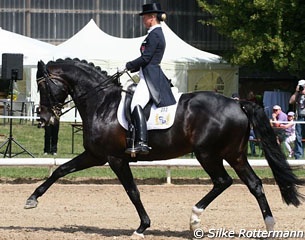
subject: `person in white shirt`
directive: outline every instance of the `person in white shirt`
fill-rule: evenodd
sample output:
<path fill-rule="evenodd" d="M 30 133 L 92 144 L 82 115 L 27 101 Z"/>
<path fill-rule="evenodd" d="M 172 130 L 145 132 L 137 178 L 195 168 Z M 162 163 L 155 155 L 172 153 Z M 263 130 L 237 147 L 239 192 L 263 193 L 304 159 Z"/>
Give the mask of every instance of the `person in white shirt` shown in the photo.
<path fill-rule="evenodd" d="M 288 115 L 288 122 L 291 122 L 287 124 L 281 124 L 281 126 L 280 127 L 285 129 L 286 138 L 284 141 L 285 146 L 286 148 L 289 153 L 288 157 L 292 157 L 293 155 L 292 145 L 293 145 L 296 139 L 295 129 L 294 116 L 295 115 L 294 112 L 288 112 L 287 117 Z"/>

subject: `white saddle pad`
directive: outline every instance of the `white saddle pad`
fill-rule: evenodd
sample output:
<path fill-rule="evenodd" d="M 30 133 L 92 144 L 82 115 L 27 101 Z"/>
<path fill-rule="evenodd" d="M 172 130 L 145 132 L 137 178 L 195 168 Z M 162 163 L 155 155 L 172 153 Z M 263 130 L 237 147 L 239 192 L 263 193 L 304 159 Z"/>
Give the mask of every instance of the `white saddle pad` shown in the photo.
<path fill-rule="evenodd" d="M 169 128 L 173 125 L 177 108 L 178 102 L 182 94 L 183 93 L 178 93 L 177 88 L 172 88 L 172 91 L 176 100 L 176 104 L 170 106 L 158 108 L 153 104 L 153 105 L 150 112 L 150 116 L 147 122 L 147 129 L 150 130 L 165 129 Z M 124 111 L 124 104 L 126 93 L 122 91 L 122 98 L 119 105 L 117 113 L 117 117 L 120 124 L 123 127 L 127 130 L 128 128 L 128 122 L 126 119 Z"/>

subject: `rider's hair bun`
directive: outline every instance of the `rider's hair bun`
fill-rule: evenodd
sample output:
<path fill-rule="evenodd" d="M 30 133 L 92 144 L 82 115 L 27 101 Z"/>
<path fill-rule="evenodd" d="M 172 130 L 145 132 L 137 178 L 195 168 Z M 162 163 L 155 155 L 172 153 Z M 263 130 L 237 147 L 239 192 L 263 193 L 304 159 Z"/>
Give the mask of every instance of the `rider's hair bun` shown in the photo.
<path fill-rule="evenodd" d="M 158 13 L 157 15 L 157 19 L 160 21 L 165 21 L 166 19 L 166 14 L 164 13 Z"/>

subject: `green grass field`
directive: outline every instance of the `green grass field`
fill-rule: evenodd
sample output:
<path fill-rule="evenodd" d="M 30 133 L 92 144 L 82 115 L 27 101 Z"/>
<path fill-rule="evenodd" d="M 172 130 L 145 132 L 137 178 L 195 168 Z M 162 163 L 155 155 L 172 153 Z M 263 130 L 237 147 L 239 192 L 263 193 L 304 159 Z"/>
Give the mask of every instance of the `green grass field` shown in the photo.
<path fill-rule="evenodd" d="M 46 167 L 0 167 L 0 177 L 3 179 L 44 179 L 49 176 L 50 169 Z M 103 167 L 95 167 L 88 169 L 75 173 L 67 175 L 64 179 L 74 180 L 85 179 L 115 179 L 116 177 L 112 170 L 107 166 Z M 209 175 L 199 167 L 171 167 L 171 175 L 172 179 L 209 179 Z M 165 183 L 166 175 L 166 167 L 132 167 L 133 176 L 137 179 L 161 179 Z M 263 168 L 255 168 L 255 171 L 258 176 L 263 179 L 268 179 L 273 178 L 270 168 Z M 301 178 L 305 178 L 305 169 L 300 169 L 295 171 L 296 175 Z M 227 168 L 228 172 L 230 176 L 234 179 L 238 179 L 236 174 L 231 168 Z"/>
<path fill-rule="evenodd" d="M 31 121 L 23 122 L 21 125 L 18 119 L 14 119 L 13 122 L 12 132 L 13 138 L 27 150 L 31 153 L 36 157 L 51 157 L 43 155 L 44 138 L 44 129 L 38 128 L 35 121 L 34 126 Z M 81 132 L 75 134 L 74 154 L 72 154 L 72 128 L 70 123 L 62 122 L 60 125 L 59 138 L 58 149 L 58 153 L 57 157 L 62 158 L 71 158 L 77 155 L 83 151 L 82 136 Z M 0 126 L 0 133 L 1 137 L 0 140 L 0 144 L 6 141 L 9 136 L 9 125 L 7 122 L 4 126 L 3 121 Z M 23 150 L 14 143 L 12 145 L 12 155 L 18 153 Z M 17 157 L 31 157 L 26 153 L 21 154 Z M 5 149 L 5 146 L 0 149 L 2 156 Z"/>
<path fill-rule="evenodd" d="M 49 155 L 45 156 L 43 154 L 43 142 L 44 130 L 37 128 L 36 124 L 32 125 L 32 122 L 28 121 L 20 124 L 19 120 L 13 120 L 13 138 L 36 157 L 53 157 Z M 58 155 L 55 157 L 62 158 L 72 158 L 83 152 L 82 139 L 82 132 L 75 134 L 74 154 L 71 153 L 72 149 L 71 141 L 72 137 L 72 129 L 70 123 L 61 123 L 59 134 Z M 43 179 L 49 176 L 50 169 L 46 167 L 0 167 L 0 177 L 5 178 L 34 178 Z M 67 179 L 86 178 L 115 178 L 114 174 L 109 167 L 97 167 L 71 174 L 66 177 Z M 191 179 L 195 178 L 202 179 L 209 178 L 207 174 L 199 167 L 171 167 L 171 174 L 172 178 L 187 178 Z M 140 179 L 150 178 L 165 179 L 166 177 L 166 167 L 131 167 L 135 178 Z M 9 135 L 9 124 L 5 124 L 1 123 L 0 128 L 0 132 L 1 136 L 0 143 L 4 143 Z M 269 168 L 255 168 L 256 173 L 262 178 L 273 178 Z M 12 148 L 12 154 L 17 153 L 23 150 L 13 143 Z M 295 172 L 299 177 L 305 177 L 305 170 L 301 169 Z M 235 173 L 232 169 L 228 168 L 228 171 L 231 176 L 236 179 L 237 177 Z M 26 158 L 30 157 L 26 152 L 17 156 Z M 5 149 L 4 145 L 0 150 L 2 156 Z M 188 155 L 183 157 L 186 158 L 191 157 Z"/>
<path fill-rule="evenodd" d="M 34 126 L 31 121 L 23 121 L 20 125 L 20 121 L 18 119 L 14 119 L 13 122 L 12 133 L 13 131 L 13 138 L 19 143 L 27 150 L 31 153 L 36 157 L 50 157 L 50 155 L 45 156 L 43 155 L 44 133 L 44 129 L 40 128 L 37 128 L 37 124 L 38 123 L 34 122 Z M 57 158 L 72 158 L 83 152 L 82 137 L 82 131 L 79 132 L 74 135 L 74 154 L 72 154 L 72 130 L 71 123 L 61 122 L 60 124 L 59 137 Z M 0 144 L 6 141 L 9 136 L 9 125 L 7 122 L 4 126 L 2 118 L 0 124 Z M 12 153 L 19 153 L 21 149 L 15 144 L 12 144 Z M 18 155 L 18 157 L 31 157 L 26 153 Z M 4 152 L 5 146 L 0 149 L 0 154 Z M 257 153 L 260 152 L 257 146 Z M 259 158 L 259 156 L 253 157 L 250 158 Z M 183 157 L 190 157 L 190 155 L 186 155 L 188 156 Z M 247 151 L 250 152 L 250 150 Z"/>

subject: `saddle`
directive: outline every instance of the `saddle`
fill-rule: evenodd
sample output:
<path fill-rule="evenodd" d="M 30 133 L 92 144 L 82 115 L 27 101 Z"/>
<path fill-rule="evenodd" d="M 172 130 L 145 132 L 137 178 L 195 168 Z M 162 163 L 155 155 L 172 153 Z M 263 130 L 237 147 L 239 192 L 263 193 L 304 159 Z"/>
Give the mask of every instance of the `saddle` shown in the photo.
<path fill-rule="evenodd" d="M 147 130 L 158 130 L 170 128 L 174 122 L 175 114 L 176 114 L 177 104 L 182 94 L 175 90 L 176 88 L 172 88 L 173 93 L 175 97 L 177 103 L 174 105 L 158 108 L 155 105 L 151 99 L 143 110 L 145 117 L 147 121 Z M 127 134 L 126 138 L 127 146 L 131 146 L 135 138 L 135 131 L 131 115 L 131 103 L 134 92 L 137 84 L 133 83 L 126 87 L 126 90 L 122 92 L 122 99 L 119 105 L 117 113 L 117 117 L 119 122 L 121 126 L 127 130 Z"/>

